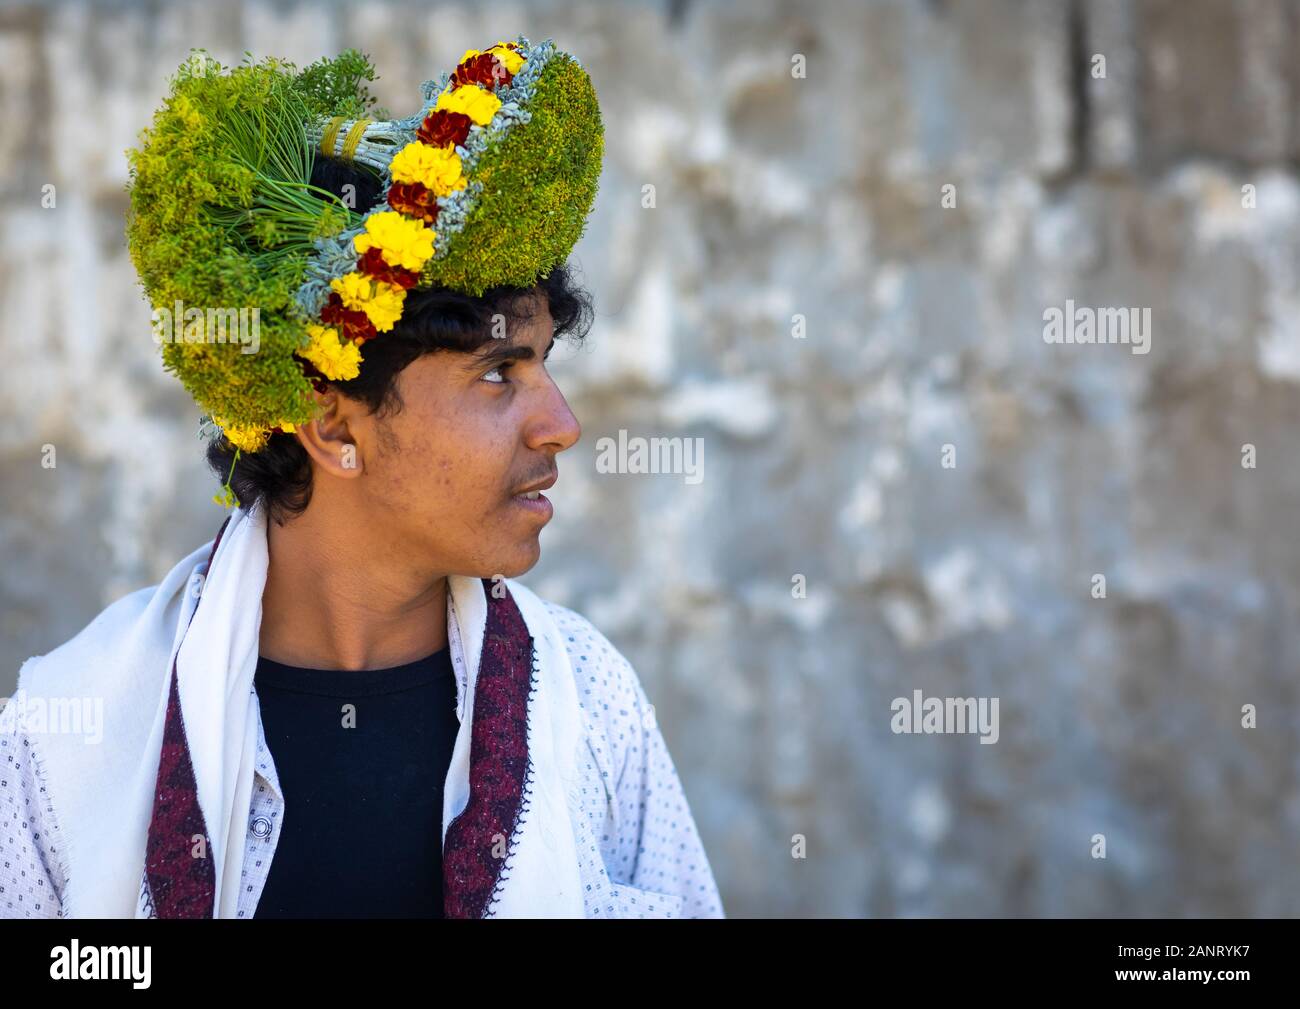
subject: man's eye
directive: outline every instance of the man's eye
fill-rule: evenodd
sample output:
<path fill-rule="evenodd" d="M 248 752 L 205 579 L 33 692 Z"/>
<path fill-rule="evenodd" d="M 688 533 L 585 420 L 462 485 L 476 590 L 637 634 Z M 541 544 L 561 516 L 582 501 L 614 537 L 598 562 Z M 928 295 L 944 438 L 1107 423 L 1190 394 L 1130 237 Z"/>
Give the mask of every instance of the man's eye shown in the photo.
<path fill-rule="evenodd" d="M 482 376 L 482 380 L 487 381 L 493 384 L 505 384 L 504 372 L 509 368 L 508 364 L 494 368 Z M 494 375 L 499 377 L 492 378 Z"/>

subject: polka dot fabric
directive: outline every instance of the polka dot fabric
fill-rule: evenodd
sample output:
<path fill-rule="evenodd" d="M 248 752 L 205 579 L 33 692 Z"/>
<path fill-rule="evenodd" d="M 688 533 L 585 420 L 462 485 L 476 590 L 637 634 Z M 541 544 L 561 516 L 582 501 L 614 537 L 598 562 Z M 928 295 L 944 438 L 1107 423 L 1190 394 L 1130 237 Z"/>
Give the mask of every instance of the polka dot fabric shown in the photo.
<path fill-rule="evenodd" d="M 57 918 L 61 916 L 59 896 L 65 884 L 60 838 L 52 807 L 41 779 L 29 741 L 24 734 L 0 729 L 0 919 Z"/>
<path fill-rule="evenodd" d="M 600 859 L 593 854 L 587 906 L 589 917 L 661 917 L 724 918 L 720 896 L 678 775 L 639 678 L 626 658 L 582 615 L 548 601 L 546 607 L 564 637 L 588 730 L 578 761 L 582 789 L 578 804 L 586 815 L 578 818 L 594 831 Z"/>
<path fill-rule="evenodd" d="M 632 666 L 590 622 L 574 611 L 546 601 L 546 607 L 564 637 L 587 730 L 578 745 L 576 776 L 569 797 L 587 918 L 724 918 L 718 890 L 674 765 L 648 699 Z M 55 812 L 46 793 L 31 741 L 19 725 L 14 732 L 0 731 L 0 918 L 61 918 L 60 896 L 67 882 Z M 248 820 L 238 917 L 252 919 L 269 871 L 286 810 L 273 760 L 259 721 L 258 760 Z M 140 899 L 147 914 L 151 910 L 147 887 L 142 886 Z"/>

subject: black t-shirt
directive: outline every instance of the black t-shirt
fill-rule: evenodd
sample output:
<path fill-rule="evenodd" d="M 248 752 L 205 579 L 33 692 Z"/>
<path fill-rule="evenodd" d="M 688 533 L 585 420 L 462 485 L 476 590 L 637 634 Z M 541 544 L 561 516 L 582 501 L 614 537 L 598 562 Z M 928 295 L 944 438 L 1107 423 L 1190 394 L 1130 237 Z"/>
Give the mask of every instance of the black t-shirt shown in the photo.
<path fill-rule="evenodd" d="M 285 800 L 285 810 L 267 881 L 254 913 L 255 918 L 443 918 L 442 853 L 442 815 L 444 784 L 458 730 L 455 681 L 448 647 L 422 660 L 389 669 L 361 671 L 300 669 L 259 657 L 255 680 L 264 731 Z"/>

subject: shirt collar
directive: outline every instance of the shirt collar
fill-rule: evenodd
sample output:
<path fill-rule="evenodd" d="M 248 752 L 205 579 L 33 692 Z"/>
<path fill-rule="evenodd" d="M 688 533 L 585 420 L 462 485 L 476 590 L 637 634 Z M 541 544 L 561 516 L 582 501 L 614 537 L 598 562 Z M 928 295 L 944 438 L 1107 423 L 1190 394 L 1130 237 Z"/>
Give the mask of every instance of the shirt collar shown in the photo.
<path fill-rule="evenodd" d="M 280 801 L 284 803 L 284 797 L 280 787 L 278 776 L 270 749 L 266 743 L 261 713 L 260 702 L 257 706 L 258 716 L 257 761 L 255 775 L 260 778 L 273 789 Z"/>

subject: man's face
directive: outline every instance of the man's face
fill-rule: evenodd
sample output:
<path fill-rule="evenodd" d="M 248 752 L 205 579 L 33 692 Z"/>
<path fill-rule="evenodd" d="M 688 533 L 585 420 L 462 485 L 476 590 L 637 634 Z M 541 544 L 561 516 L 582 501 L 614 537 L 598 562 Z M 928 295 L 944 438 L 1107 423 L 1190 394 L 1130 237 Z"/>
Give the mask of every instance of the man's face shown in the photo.
<path fill-rule="evenodd" d="M 517 496 L 521 488 L 547 482 L 557 475 L 556 455 L 579 440 L 581 427 L 543 363 L 552 343 L 553 322 L 543 295 L 534 296 L 532 318 L 514 323 L 508 337 L 492 340 L 474 353 L 441 351 L 418 358 L 398 375 L 398 391 L 403 405 L 397 412 L 364 421 L 364 475 L 357 483 L 369 521 L 384 524 L 402 551 L 423 551 L 441 572 L 486 578 L 518 576 L 535 565 L 540 556 L 539 533 L 551 516 L 551 507 L 544 498 L 529 502 Z M 517 352 L 503 359 L 485 356 L 504 351 Z"/>

